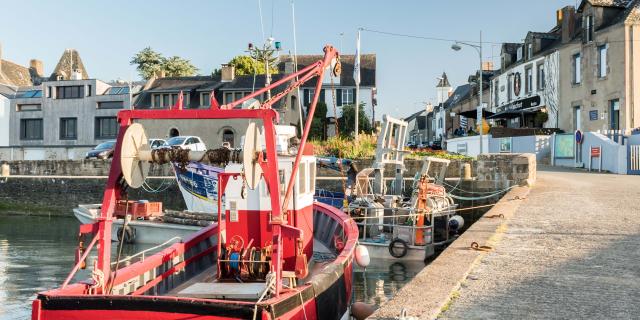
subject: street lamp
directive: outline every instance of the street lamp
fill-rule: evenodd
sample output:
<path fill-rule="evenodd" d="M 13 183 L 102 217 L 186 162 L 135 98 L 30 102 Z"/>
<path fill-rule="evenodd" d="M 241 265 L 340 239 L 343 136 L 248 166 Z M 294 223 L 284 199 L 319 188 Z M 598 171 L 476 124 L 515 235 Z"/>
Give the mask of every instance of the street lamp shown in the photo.
<path fill-rule="evenodd" d="M 484 153 L 483 152 L 483 132 L 482 113 L 483 107 L 482 96 L 483 92 L 482 83 L 483 69 L 482 62 L 482 32 L 480 32 L 480 40 L 479 45 L 477 45 L 465 42 L 457 41 L 451 45 L 451 49 L 455 51 L 459 51 L 462 49 L 462 45 L 471 47 L 475 49 L 479 52 L 480 65 L 478 81 L 478 88 L 479 104 L 477 107 L 477 115 L 476 120 L 478 127 L 480 142 L 480 154 Z"/>

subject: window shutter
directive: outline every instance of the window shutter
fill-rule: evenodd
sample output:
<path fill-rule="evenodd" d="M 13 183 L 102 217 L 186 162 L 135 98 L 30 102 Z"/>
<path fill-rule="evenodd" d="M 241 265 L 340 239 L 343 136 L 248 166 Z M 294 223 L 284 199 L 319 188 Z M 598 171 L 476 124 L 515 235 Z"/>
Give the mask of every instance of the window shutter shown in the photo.
<path fill-rule="evenodd" d="M 325 89 L 321 89 L 319 97 L 319 102 L 323 102 L 327 101 L 325 99 Z"/>
<path fill-rule="evenodd" d="M 304 106 L 308 106 L 309 104 L 309 89 L 304 89 L 303 92 L 304 97 L 303 98 Z"/>
<path fill-rule="evenodd" d="M 356 102 L 357 104 L 356 97 L 356 89 L 354 89 L 356 88 L 352 89 L 352 97 L 353 103 L 352 103 L 355 107 Z"/>
<path fill-rule="evenodd" d="M 342 89 L 336 89 L 336 102 L 337 106 L 342 106 Z"/>

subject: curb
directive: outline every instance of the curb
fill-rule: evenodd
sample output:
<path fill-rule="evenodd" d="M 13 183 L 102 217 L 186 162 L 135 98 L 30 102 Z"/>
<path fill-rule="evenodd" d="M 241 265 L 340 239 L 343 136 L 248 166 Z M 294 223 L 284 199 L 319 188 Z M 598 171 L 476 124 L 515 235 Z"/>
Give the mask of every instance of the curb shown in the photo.
<path fill-rule="evenodd" d="M 499 242 L 507 228 L 507 224 L 522 202 L 525 201 L 531 189 L 527 187 L 516 187 L 510 191 L 476 222 L 457 239 L 453 242 L 432 262 L 421 271 L 412 281 L 407 284 L 395 295 L 393 299 L 382 306 L 372 315 L 369 319 L 398 319 L 401 312 L 405 310 L 407 319 L 436 319 L 443 312 L 447 310 L 449 305 L 458 295 L 458 290 L 476 264 Z M 479 248 L 475 250 L 471 248 L 472 243 L 476 243 Z"/>

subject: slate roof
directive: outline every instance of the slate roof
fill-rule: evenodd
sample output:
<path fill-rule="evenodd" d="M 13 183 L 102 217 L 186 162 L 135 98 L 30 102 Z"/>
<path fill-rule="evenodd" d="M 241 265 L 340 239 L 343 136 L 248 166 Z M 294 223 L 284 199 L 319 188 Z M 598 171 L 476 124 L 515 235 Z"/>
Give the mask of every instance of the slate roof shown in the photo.
<path fill-rule="evenodd" d="M 254 88 L 254 75 L 240 75 L 235 77 L 233 81 L 225 83 L 220 89 L 221 91 L 245 89 L 250 90 Z M 261 74 L 255 76 L 255 88 L 257 89 L 264 88 L 266 80 L 266 75 Z M 271 82 L 273 83 L 283 78 L 285 74 L 279 73 L 271 75 Z"/>
<path fill-rule="evenodd" d="M 583 0 L 579 6 L 578 11 L 580 11 L 586 3 L 588 3 L 593 6 L 606 7 L 612 7 L 625 8 L 634 0 Z"/>
<path fill-rule="evenodd" d="M 404 121 L 409 122 L 411 121 L 422 114 L 422 113 L 426 113 L 426 110 L 421 110 L 419 111 L 418 111 L 408 117 L 404 119 Z"/>
<path fill-rule="evenodd" d="M 79 70 L 82 75 L 82 79 L 88 79 L 89 76 L 80 56 L 77 50 L 73 49 L 65 49 L 54 70 L 50 77 L 50 80 L 57 80 L 57 76 L 61 76 L 63 80 L 70 80 L 73 70 Z"/>
<path fill-rule="evenodd" d="M 0 64 L 0 84 L 4 84 L 14 86 L 29 86 L 33 85 L 33 81 L 31 73 L 29 68 L 22 66 L 7 60 L 2 60 Z"/>
<path fill-rule="evenodd" d="M 2 95 L 6 97 L 7 98 L 13 98 L 15 95 L 17 91 L 17 88 L 5 85 L 0 85 L 0 95 Z"/>
<path fill-rule="evenodd" d="M 218 87 L 221 83 L 219 77 L 205 76 L 189 76 L 187 77 L 168 77 L 155 79 L 149 87 L 144 90 L 150 92 L 173 91 L 210 90 L 212 90 Z"/>
<path fill-rule="evenodd" d="M 360 75 L 361 79 L 360 86 L 371 87 L 376 87 L 376 54 L 360 54 Z M 355 55 L 341 55 L 340 58 L 342 66 L 340 81 L 340 86 L 355 86 L 355 82 L 353 77 L 353 73 L 355 60 Z M 298 55 L 297 58 L 298 70 L 299 70 L 323 58 L 323 55 Z M 284 73 L 285 62 L 291 61 L 292 56 L 288 55 L 282 55 L 278 67 L 280 73 Z M 304 83 L 303 87 L 307 87 L 315 85 L 314 80 Z"/>
<path fill-rule="evenodd" d="M 463 84 L 465 85 L 458 86 L 451 95 L 444 103 L 444 108 L 449 109 L 453 107 L 458 103 L 470 97 L 470 95 L 472 87 L 470 84 Z"/>
<path fill-rule="evenodd" d="M 518 49 L 522 44 L 520 43 L 503 43 L 502 46 L 502 52 L 505 52 L 509 54 L 516 54 Z"/>

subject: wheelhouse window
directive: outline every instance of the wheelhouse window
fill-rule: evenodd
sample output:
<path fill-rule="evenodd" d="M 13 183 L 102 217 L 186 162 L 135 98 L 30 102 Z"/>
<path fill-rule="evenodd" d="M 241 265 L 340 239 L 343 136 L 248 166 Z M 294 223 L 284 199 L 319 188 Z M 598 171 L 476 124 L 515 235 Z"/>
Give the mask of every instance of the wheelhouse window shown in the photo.
<path fill-rule="evenodd" d="M 56 99 L 74 99 L 83 98 L 84 96 L 84 86 L 59 86 L 57 87 L 56 88 Z"/>
<path fill-rule="evenodd" d="M 63 140 L 73 140 L 77 139 L 77 118 L 61 118 L 60 121 L 60 139 Z"/>
<path fill-rule="evenodd" d="M 20 140 L 43 140 L 43 119 L 21 119 L 20 124 Z"/>
<path fill-rule="evenodd" d="M 303 194 L 307 193 L 306 182 L 306 174 L 308 163 L 304 162 L 305 163 L 300 163 L 298 174 L 298 184 L 299 194 Z"/>
<path fill-rule="evenodd" d="M 598 47 L 598 74 L 599 78 L 603 78 L 607 76 L 607 59 L 608 47 L 606 44 Z"/>
<path fill-rule="evenodd" d="M 116 138 L 118 130 L 118 125 L 116 117 L 95 117 L 95 139 L 111 139 Z"/>

